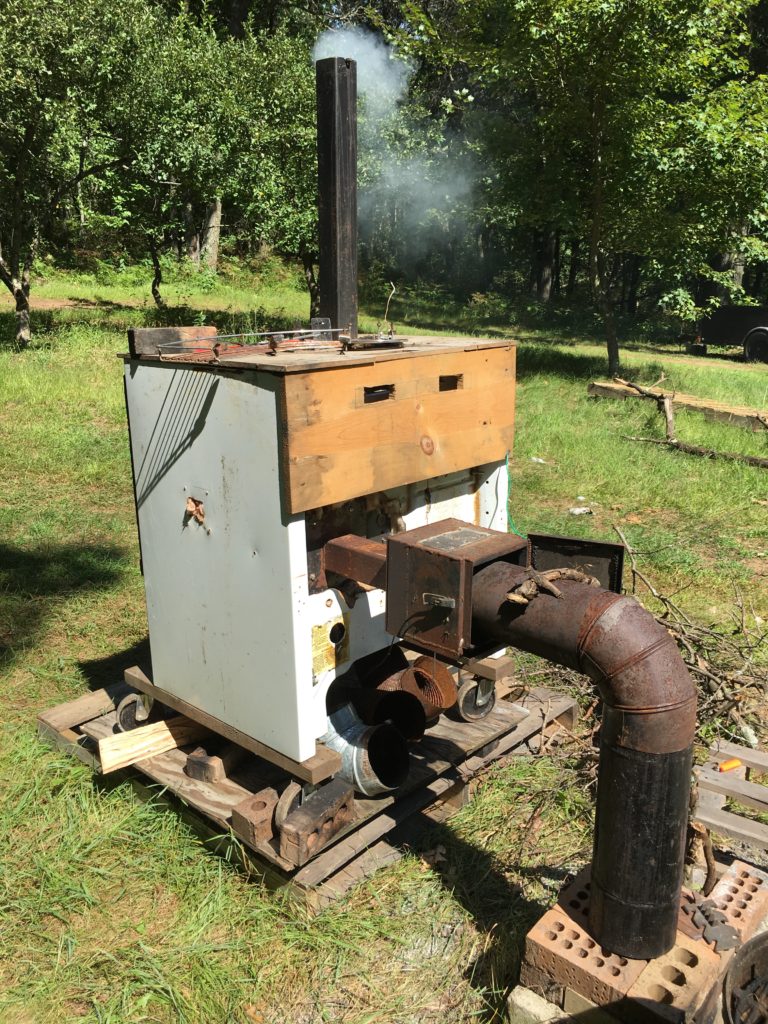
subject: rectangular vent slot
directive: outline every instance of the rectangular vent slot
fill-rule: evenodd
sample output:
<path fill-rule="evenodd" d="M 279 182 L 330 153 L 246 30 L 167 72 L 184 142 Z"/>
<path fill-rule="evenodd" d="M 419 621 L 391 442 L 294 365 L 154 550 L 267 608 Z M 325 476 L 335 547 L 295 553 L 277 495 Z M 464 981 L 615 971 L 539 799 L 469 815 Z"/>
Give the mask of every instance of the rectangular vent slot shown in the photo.
<path fill-rule="evenodd" d="M 370 387 L 364 387 L 364 405 L 387 400 L 395 398 L 395 384 L 384 384 Z"/>
<path fill-rule="evenodd" d="M 459 374 L 460 375 L 441 375 L 439 378 L 439 392 L 450 391 L 454 391 L 463 388 L 463 375 Z"/>

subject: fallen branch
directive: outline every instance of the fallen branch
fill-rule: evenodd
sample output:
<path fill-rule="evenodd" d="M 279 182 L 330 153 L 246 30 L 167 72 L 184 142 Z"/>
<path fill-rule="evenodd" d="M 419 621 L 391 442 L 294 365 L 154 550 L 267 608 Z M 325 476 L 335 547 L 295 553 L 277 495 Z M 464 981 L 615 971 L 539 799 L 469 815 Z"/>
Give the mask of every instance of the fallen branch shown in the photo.
<path fill-rule="evenodd" d="M 668 437 L 664 439 L 651 438 L 629 435 L 622 435 L 626 439 L 646 443 L 661 445 L 676 449 L 684 453 L 711 459 L 718 459 L 738 462 L 759 468 L 768 469 L 768 459 L 739 453 L 727 452 L 722 452 L 682 442 L 673 437 Z"/>

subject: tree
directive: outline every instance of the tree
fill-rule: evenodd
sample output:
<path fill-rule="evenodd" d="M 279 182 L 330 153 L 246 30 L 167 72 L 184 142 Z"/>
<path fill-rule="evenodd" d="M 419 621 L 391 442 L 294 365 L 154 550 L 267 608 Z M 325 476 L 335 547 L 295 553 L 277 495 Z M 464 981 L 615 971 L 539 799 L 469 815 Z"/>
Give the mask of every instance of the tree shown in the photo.
<path fill-rule="evenodd" d="M 591 296 L 605 326 L 610 373 L 619 372 L 619 353 L 616 328 L 616 300 L 628 254 L 643 258 L 653 274 L 668 281 L 694 274 L 719 241 L 721 249 L 764 206 L 766 157 L 766 86 L 747 61 L 749 0 L 505 0 L 471 0 L 463 5 L 438 7 L 435 19 L 409 5 L 409 22 L 401 34 L 410 47 L 441 51 L 446 65 L 469 67 L 476 83 L 477 132 L 499 173 L 491 206 L 516 205 L 518 221 L 545 235 L 556 232 L 585 239 Z"/>
<path fill-rule="evenodd" d="M 131 162 L 130 114 L 137 98 L 130 93 L 131 69 L 145 38 L 153 32 L 154 16 L 140 0 L 82 0 L 74 5 L 61 0 L 9 0 L 0 23 L 0 251 L 0 279 L 15 300 L 17 345 L 24 348 L 30 340 L 30 275 L 38 249 L 62 208 L 81 183 Z"/>

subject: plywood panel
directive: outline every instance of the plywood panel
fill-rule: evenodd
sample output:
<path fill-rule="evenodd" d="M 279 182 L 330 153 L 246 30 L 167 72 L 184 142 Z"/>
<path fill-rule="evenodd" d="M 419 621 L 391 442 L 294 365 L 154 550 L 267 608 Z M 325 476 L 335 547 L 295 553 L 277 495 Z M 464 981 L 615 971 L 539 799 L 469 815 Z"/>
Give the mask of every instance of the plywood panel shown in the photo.
<path fill-rule="evenodd" d="M 283 402 L 283 453 L 288 510 L 291 514 L 505 458 L 514 441 L 515 347 L 508 347 L 456 352 L 438 352 L 371 365 L 329 369 L 322 373 L 293 374 L 285 378 Z M 370 401 L 380 394 L 390 395 L 381 401 Z"/>

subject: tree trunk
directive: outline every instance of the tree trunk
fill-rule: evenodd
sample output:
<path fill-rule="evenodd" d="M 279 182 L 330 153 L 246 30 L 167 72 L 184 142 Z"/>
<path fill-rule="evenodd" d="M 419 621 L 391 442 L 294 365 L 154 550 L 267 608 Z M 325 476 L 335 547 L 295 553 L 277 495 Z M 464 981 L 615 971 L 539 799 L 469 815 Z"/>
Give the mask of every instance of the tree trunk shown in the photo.
<path fill-rule="evenodd" d="M 561 234 L 559 230 L 555 232 L 554 250 L 552 290 L 554 295 L 559 297 L 561 293 Z"/>
<path fill-rule="evenodd" d="M 151 292 L 154 300 L 158 308 L 165 308 L 165 303 L 160 292 L 160 287 L 162 283 L 162 272 L 155 240 L 150 238 L 149 243 L 149 247 L 153 268 L 153 277 L 151 285 Z"/>
<path fill-rule="evenodd" d="M 31 269 L 34 259 L 37 243 L 35 239 L 31 244 L 22 267 L 20 252 L 14 246 L 10 258 L 10 264 L 6 262 L 0 250 L 0 279 L 13 297 L 15 308 L 16 331 L 15 338 L 17 349 L 24 349 L 29 345 L 31 338 L 30 309 L 29 297 L 31 282 Z"/>
<path fill-rule="evenodd" d="M 222 216 L 222 202 L 220 198 L 216 198 L 207 208 L 204 228 L 201 254 L 204 262 L 208 268 L 216 273 L 218 266 L 219 246 L 220 240 Z"/>
<path fill-rule="evenodd" d="M 552 290 L 555 255 L 555 246 L 556 238 L 555 233 L 551 228 L 546 228 L 537 234 L 536 259 L 536 297 L 543 302 L 550 302 Z"/>
<path fill-rule="evenodd" d="M 570 248 L 568 273 L 568 277 L 566 287 L 566 298 L 571 299 L 575 291 L 579 262 L 580 244 L 580 240 L 577 238 L 572 240 Z"/>
<path fill-rule="evenodd" d="M 200 234 L 195 220 L 193 207 L 191 202 L 186 202 L 184 208 L 185 246 L 187 256 L 196 268 L 199 268 L 200 262 Z"/>
<path fill-rule="evenodd" d="M 31 338 L 30 307 L 29 300 L 29 287 L 27 283 L 27 288 L 21 287 L 14 291 L 16 328 L 16 344 L 19 349 L 24 349 L 29 345 Z"/>
<path fill-rule="evenodd" d="M 310 297 L 310 318 L 317 317 L 320 315 L 320 294 L 314 267 L 314 261 L 311 254 L 306 250 L 302 250 L 301 257 L 304 273 Z"/>

